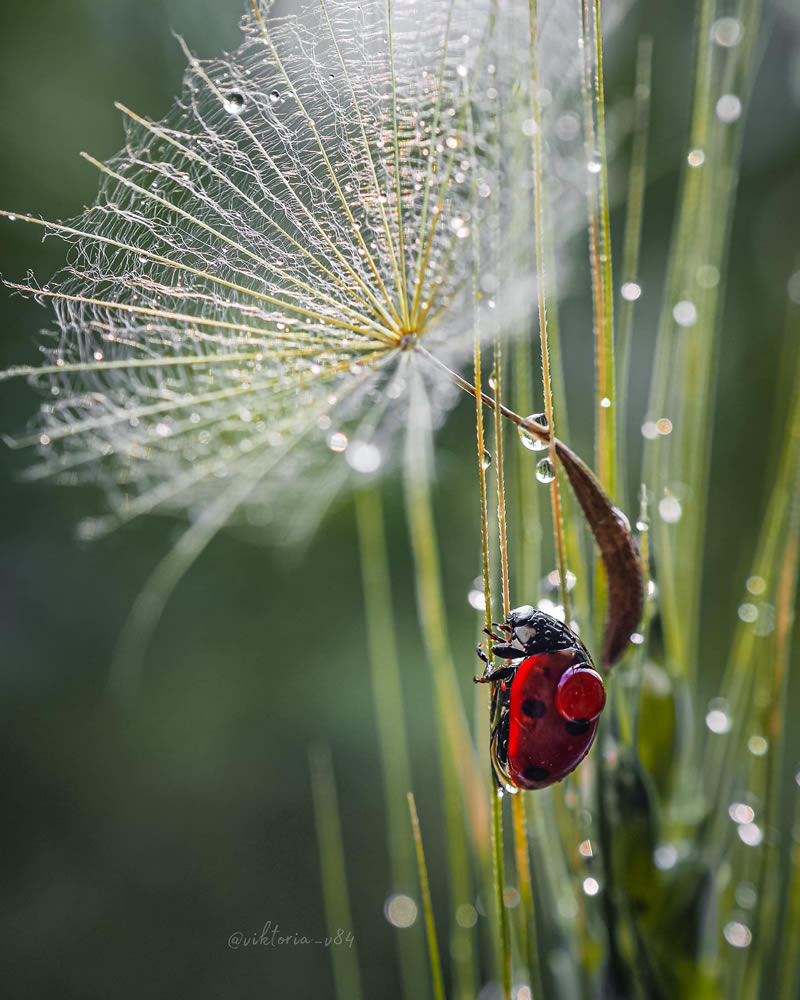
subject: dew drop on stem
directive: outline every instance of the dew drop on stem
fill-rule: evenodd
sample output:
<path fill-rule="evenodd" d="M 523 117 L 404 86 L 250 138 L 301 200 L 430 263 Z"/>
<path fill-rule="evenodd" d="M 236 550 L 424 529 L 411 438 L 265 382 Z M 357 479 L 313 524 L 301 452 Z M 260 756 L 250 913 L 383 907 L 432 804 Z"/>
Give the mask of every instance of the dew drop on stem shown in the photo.
<path fill-rule="evenodd" d="M 519 436 L 523 445 L 530 450 L 535 451 L 542 451 L 546 450 L 548 446 L 547 442 L 542 440 L 523 427 L 521 425 L 518 429 Z M 545 414 L 541 413 L 529 415 L 526 420 L 540 425 L 546 430 L 548 425 Z"/>

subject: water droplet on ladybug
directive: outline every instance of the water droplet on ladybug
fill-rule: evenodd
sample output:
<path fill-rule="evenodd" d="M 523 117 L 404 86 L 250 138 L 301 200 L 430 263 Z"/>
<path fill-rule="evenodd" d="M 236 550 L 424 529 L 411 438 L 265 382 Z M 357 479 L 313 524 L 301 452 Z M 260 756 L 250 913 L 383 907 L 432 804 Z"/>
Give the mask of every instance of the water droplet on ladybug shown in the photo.
<path fill-rule="evenodd" d="M 549 458 L 543 458 L 536 464 L 536 477 L 539 482 L 545 484 L 552 483 L 555 478 L 555 470 L 553 465 Z"/>
<path fill-rule="evenodd" d="M 566 671 L 560 679 L 556 694 L 556 708 L 560 715 L 570 723 L 577 724 L 591 722 L 599 716 L 605 706 L 606 698 L 605 686 L 601 675 L 591 667 L 577 666 Z"/>

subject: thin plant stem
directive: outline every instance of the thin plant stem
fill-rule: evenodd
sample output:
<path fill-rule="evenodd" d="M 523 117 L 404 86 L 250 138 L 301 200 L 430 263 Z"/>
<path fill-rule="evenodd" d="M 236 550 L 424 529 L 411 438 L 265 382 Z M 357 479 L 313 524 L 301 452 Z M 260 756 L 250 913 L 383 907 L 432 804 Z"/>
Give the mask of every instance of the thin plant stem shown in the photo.
<path fill-rule="evenodd" d="M 523 800 L 521 794 L 512 796 L 512 827 L 521 906 L 520 910 L 524 947 L 535 996 L 542 996 L 540 963 L 538 954 L 529 847 Z M 508 555 L 502 413 L 496 404 L 494 412 L 498 531 L 499 539 L 503 612 L 507 616 L 510 610 L 510 588 Z M 495 400 L 499 403 L 502 394 L 503 380 L 502 353 L 500 340 L 496 337 L 494 349 L 494 386 Z"/>
<path fill-rule="evenodd" d="M 504 899 L 504 887 L 505 883 L 502 820 L 502 797 L 497 793 L 494 777 L 489 777 L 489 792 L 491 799 L 492 833 L 491 839 L 492 853 L 493 895 L 495 900 L 498 958 L 504 1000 L 510 1000 L 512 976 L 509 921 Z M 485 602 L 485 623 L 487 630 L 492 628 L 492 609 L 486 468 L 484 460 L 485 442 L 482 399 L 476 394 L 475 399 L 476 421 L 476 451 L 479 494 L 482 572 Z M 474 315 L 473 377 L 475 386 L 482 386 L 481 338 L 480 334 L 479 313 L 476 308 Z M 476 244 L 473 259 L 473 296 L 477 294 L 480 265 L 479 252 Z M 493 705 L 496 699 L 496 693 L 492 685 L 489 693 Z M 490 726 L 496 723 L 493 711 Z M 473 140 L 470 126 L 469 137 Z"/>
<path fill-rule="evenodd" d="M 622 256 L 622 280 L 623 294 L 619 310 L 618 366 L 619 370 L 617 382 L 619 389 L 615 403 L 617 410 L 617 464 L 621 483 L 620 498 L 628 494 L 626 455 L 627 449 L 622 446 L 627 427 L 627 409 L 637 282 L 642 235 L 644 193 L 646 184 L 652 65 L 652 37 L 643 35 L 639 40 L 637 50 L 636 77 L 634 92 L 634 118 L 633 139 L 626 205 L 626 217 Z"/>
<path fill-rule="evenodd" d="M 549 432 L 548 451 L 553 477 L 550 487 L 557 569 L 559 573 L 561 602 L 567 623 L 571 620 L 569 595 L 566 576 L 566 562 L 559 490 L 558 464 L 556 454 L 554 412 L 551 381 L 547 324 L 542 196 L 542 159 L 541 114 L 538 86 L 537 28 L 537 0 L 529 0 L 530 62 L 530 98 L 534 133 L 532 139 L 536 245 L 537 291 L 545 413 Z"/>
<path fill-rule="evenodd" d="M 413 793 L 408 792 L 407 798 L 412 827 L 417 859 L 418 873 L 424 914 L 433 989 L 435 1000 L 445 1000 L 444 982 L 439 950 L 436 933 L 430 888 L 419 822 Z"/>
<path fill-rule="evenodd" d="M 441 571 L 429 484 L 429 422 L 426 395 L 417 370 L 411 370 L 412 422 L 407 440 L 405 485 L 406 505 L 415 571 L 415 583 L 421 626 L 434 681 L 435 701 L 438 715 L 439 753 L 448 850 L 451 913 L 455 914 L 459 906 L 471 900 L 471 880 L 467 847 L 467 828 L 464 822 L 464 806 L 470 819 L 471 839 L 476 851 L 488 853 L 488 811 L 480 791 L 479 769 L 469 737 L 465 715 L 447 635 L 445 610 L 441 586 Z M 474 995 L 474 971 L 470 949 L 456 947 L 454 958 L 458 996 Z M 460 936 L 461 927 L 455 933 Z"/>
<path fill-rule="evenodd" d="M 312 747 L 309 753 L 313 802 L 322 874 L 323 892 L 328 936 L 334 936 L 341 929 L 346 933 L 352 933 L 352 923 L 345 870 L 345 859 L 332 763 L 328 747 Z M 362 988 L 355 944 L 330 947 L 337 1000 L 361 1000 Z"/>
<path fill-rule="evenodd" d="M 393 890 L 409 890 L 415 879 L 414 851 L 408 840 L 405 796 L 411 787 L 411 777 L 402 686 L 396 639 L 390 575 L 381 496 L 377 487 L 356 491 L 355 500 L 368 643 L 383 779 L 390 868 Z M 413 928 L 395 935 L 404 996 L 409 1000 L 426 995 L 423 942 Z"/>
<path fill-rule="evenodd" d="M 515 854 L 520 896 L 520 915 L 522 926 L 524 947 L 527 960 L 533 996 L 544 997 L 538 946 L 529 847 L 524 798 L 521 793 L 512 797 L 512 817 Z"/>

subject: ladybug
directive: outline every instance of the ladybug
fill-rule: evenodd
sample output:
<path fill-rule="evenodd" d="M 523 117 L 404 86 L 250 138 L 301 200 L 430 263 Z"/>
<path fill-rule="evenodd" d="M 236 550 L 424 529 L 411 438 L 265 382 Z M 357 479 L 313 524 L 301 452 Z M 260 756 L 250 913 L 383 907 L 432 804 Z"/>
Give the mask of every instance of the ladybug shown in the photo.
<path fill-rule="evenodd" d="M 483 675 L 475 678 L 475 683 L 491 683 L 495 685 L 492 699 L 491 760 L 499 788 L 540 789 L 561 780 L 576 768 L 591 748 L 606 699 L 605 685 L 583 643 L 564 623 L 527 604 L 510 611 L 504 624 L 492 624 L 504 634 L 484 629 L 496 643 L 491 649 L 495 657 L 512 663 L 494 667 L 479 644 L 476 652 L 487 665 Z"/>

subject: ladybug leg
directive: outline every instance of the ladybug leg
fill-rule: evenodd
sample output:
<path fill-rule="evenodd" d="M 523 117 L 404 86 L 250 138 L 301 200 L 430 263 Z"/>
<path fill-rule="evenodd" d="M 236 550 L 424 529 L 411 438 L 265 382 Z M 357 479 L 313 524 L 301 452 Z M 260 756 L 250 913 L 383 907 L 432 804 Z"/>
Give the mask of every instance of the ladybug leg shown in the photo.
<path fill-rule="evenodd" d="M 496 642 L 507 642 L 508 636 L 504 635 L 500 635 L 496 632 L 488 628 L 484 627 L 482 631 L 485 634 Z"/>
<path fill-rule="evenodd" d="M 485 652 L 481 643 L 479 643 L 476 647 L 477 654 L 482 661 L 488 665 L 490 664 L 489 658 Z"/>
<path fill-rule="evenodd" d="M 473 678 L 475 683 L 486 683 L 504 681 L 512 677 L 517 668 L 506 665 L 499 667 L 494 667 L 480 645 L 476 649 L 479 656 L 486 664 L 486 669 L 482 675 Z"/>
<path fill-rule="evenodd" d="M 525 652 L 517 646 L 507 643 L 500 643 L 492 647 L 492 651 L 495 656 L 501 659 L 510 660 L 518 660 L 525 657 Z"/>

